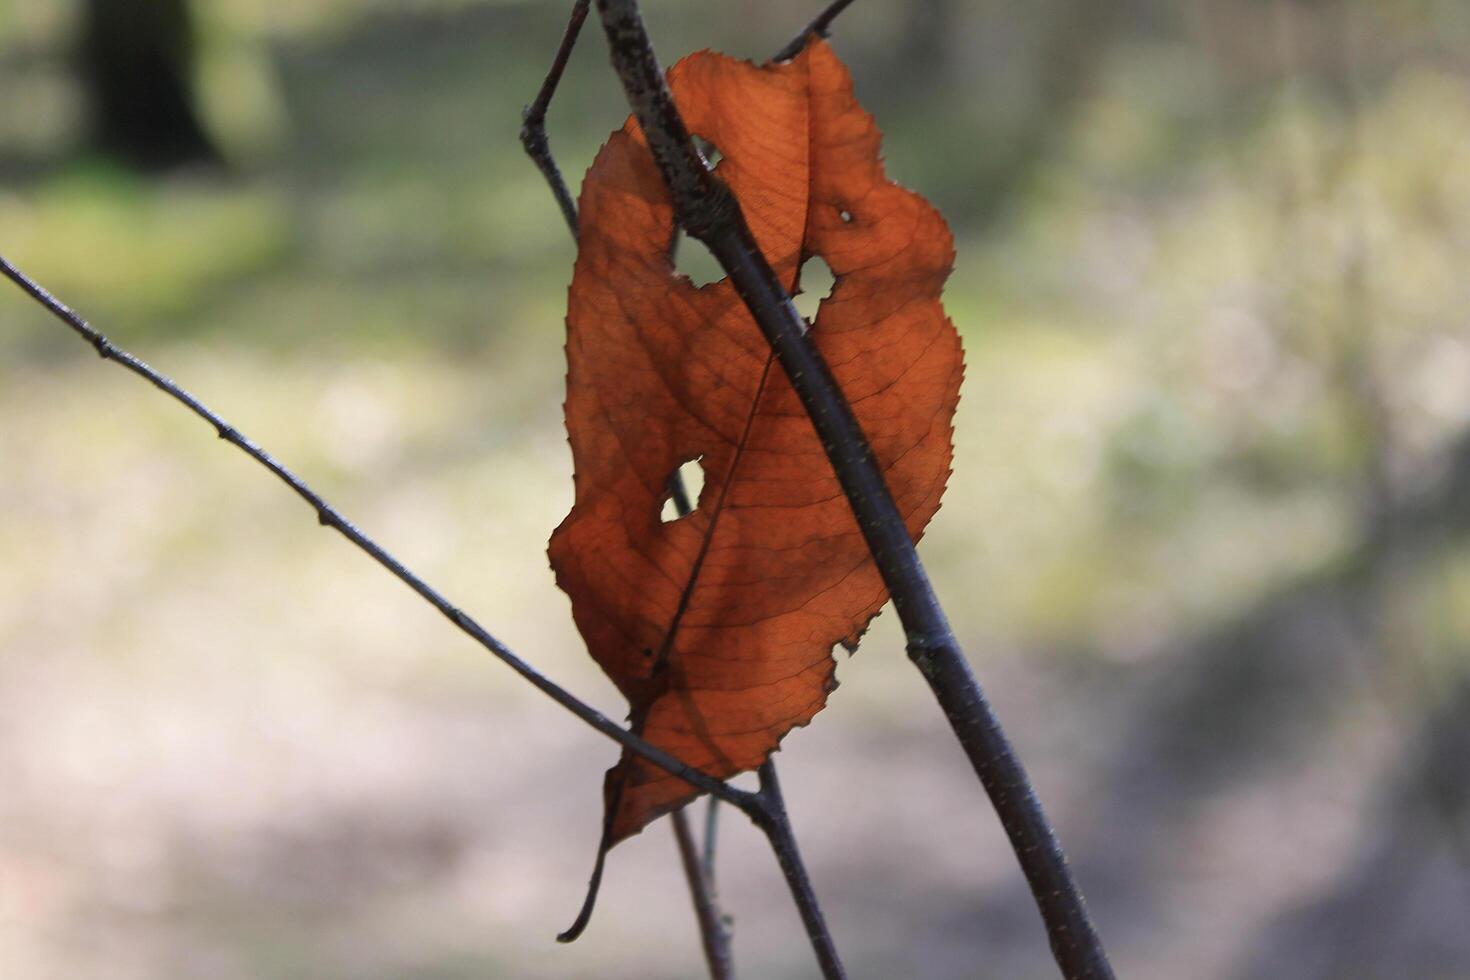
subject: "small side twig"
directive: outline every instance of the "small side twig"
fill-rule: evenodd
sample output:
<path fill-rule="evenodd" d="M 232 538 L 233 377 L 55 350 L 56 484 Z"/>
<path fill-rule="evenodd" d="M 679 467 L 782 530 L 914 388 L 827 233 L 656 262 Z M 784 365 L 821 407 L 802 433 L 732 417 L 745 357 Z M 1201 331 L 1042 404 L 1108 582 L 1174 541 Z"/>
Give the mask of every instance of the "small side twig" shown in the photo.
<path fill-rule="evenodd" d="M 716 888 L 715 860 L 718 835 L 719 801 L 715 796 L 709 796 L 707 805 L 705 822 L 704 843 L 702 855 L 702 861 L 706 876 L 712 890 Z"/>
<path fill-rule="evenodd" d="M 671 819 L 683 868 L 692 898 L 701 936 L 702 944 L 711 980 L 733 980 L 734 970 L 728 924 L 717 903 L 713 887 L 699 852 L 686 807 L 672 812 Z"/>
<path fill-rule="evenodd" d="M 526 152 L 536 165 L 551 189 L 575 241 L 578 233 L 578 221 L 576 205 L 551 151 L 545 125 L 547 111 L 563 74 L 589 9 L 589 0 L 576 0 L 561 42 L 535 101 L 524 109 L 520 138 Z"/>
<path fill-rule="evenodd" d="M 813 423 L 905 628 L 909 657 L 923 675 L 994 806 L 1032 892 L 1060 970 L 1068 980 L 1111 980 L 1114 974 L 1059 843 L 1017 755 L 964 656 L 858 422 L 825 361 L 806 333 L 806 324 L 760 250 L 729 187 L 706 168 L 671 95 L 647 33 L 637 0 L 596 0 L 611 59 L 668 192 L 677 224 L 711 250 L 760 328 Z"/>
<path fill-rule="evenodd" d="M 771 59 L 776 62 L 788 61 L 796 57 L 813 37 L 827 38 L 832 24 L 838 16 L 850 6 L 853 0 L 834 0 L 795 37 Z"/>

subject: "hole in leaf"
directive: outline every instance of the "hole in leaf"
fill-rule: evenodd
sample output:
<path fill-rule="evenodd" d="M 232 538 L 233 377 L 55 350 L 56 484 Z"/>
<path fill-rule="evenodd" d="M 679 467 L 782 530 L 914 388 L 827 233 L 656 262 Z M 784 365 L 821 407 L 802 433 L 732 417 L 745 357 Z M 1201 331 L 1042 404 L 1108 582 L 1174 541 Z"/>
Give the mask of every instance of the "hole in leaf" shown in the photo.
<path fill-rule="evenodd" d="M 677 274 L 687 277 L 695 287 L 701 287 L 725 279 L 724 271 L 704 245 L 683 235 L 676 225 L 668 250 L 670 261 Z M 697 148 L 704 158 L 707 166 L 712 172 L 724 157 L 713 142 L 695 133 L 693 138 Z"/>
<path fill-rule="evenodd" d="M 696 287 L 702 287 L 719 281 L 726 277 L 724 271 L 705 245 L 683 235 L 676 226 L 669 248 L 670 259 L 676 273 L 685 277 Z"/>
<path fill-rule="evenodd" d="M 835 285 L 835 278 L 825 260 L 818 256 L 811 256 L 803 264 L 799 274 L 794 304 L 798 312 L 810 323 L 815 321 L 819 305 L 823 299 L 830 295 Z"/>
<path fill-rule="evenodd" d="M 708 169 L 713 170 L 723 158 L 723 154 L 719 150 L 712 142 L 696 135 L 695 139 L 696 145 L 704 158 Z"/>
<path fill-rule="evenodd" d="M 661 521 L 667 524 L 682 517 L 677 501 L 676 480 L 680 482 L 685 500 L 691 512 L 697 505 L 704 483 L 704 472 L 701 464 L 702 456 L 684 462 L 668 479 L 668 490 L 661 509 Z"/>
<path fill-rule="evenodd" d="M 853 215 L 849 210 L 844 209 L 839 211 L 839 218 L 845 223 L 851 223 L 853 219 Z"/>

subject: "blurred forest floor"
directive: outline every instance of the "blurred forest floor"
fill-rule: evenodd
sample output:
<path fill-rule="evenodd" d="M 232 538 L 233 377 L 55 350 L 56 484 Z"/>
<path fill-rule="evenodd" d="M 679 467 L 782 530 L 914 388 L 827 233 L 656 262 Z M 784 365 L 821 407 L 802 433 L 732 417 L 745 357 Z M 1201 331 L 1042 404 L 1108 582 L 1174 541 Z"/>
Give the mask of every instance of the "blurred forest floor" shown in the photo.
<path fill-rule="evenodd" d="M 834 41 L 884 132 L 889 174 L 931 198 L 953 222 L 960 256 L 945 299 L 968 347 L 954 477 L 923 550 L 980 674 L 1056 818 L 1121 975 L 1132 978 L 1470 978 L 1470 7 L 1457 2 L 963 3 L 856 4 Z M 615 851 L 591 932 L 570 948 L 552 942 L 579 904 L 599 831 L 601 777 L 615 751 L 451 631 L 433 611 L 317 525 L 300 503 L 164 400 L 96 358 L 12 291 L 0 291 L 0 975 L 33 978 L 695 977 L 704 969 L 670 834 L 661 823 Z M 76 5 L 0 1 L 0 250 L 262 443 L 529 660 L 618 717 L 622 702 L 586 656 L 544 560 L 545 539 L 571 503 L 570 461 L 561 424 L 563 313 L 573 248 L 516 134 L 561 31 L 564 3 L 224 0 L 208 6 L 202 91 L 232 167 L 144 178 L 76 148 L 83 115 L 65 51 Z M 1051 977 L 1044 938 L 993 816 L 885 616 L 838 674 L 843 684 L 815 725 L 790 736 L 780 757 L 793 815 L 838 944 L 854 977 Z M 732 817 L 723 824 L 720 871 L 742 973 L 765 978 L 811 976 L 811 956 L 762 840 Z M 772 0 L 703 4 L 663 0 L 646 11 L 664 60 L 706 45 L 756 59 L 776 49 L 813 11 Z M 595 32 L 578 52 L 551 115 L 552 144 L 573 179 L 626 113 Z"/>

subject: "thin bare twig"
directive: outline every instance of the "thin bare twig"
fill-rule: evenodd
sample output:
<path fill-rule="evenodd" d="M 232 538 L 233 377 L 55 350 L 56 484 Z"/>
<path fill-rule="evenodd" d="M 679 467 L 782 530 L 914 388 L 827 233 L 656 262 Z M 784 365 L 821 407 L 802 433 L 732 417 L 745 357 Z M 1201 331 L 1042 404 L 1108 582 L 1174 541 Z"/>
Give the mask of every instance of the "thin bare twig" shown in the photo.
<path fill-rule="evenodd" d="M 524 109 L 521 142 L 527 154 L 533 160 L 551 189 L 575 241 L 578 231 L 578 221 L 576 204 L 551 152 L 545 126 L 546 114 L 576 42 L 589 9 L 589 0 L 576 0 L 561 42 L 535 101 Z"/>
<path fill-rule="evenodd" d="M 104 360 L 109 360 L 144 378 L 214 428 L 220 438 L 232 444 L 281 479 L 317 512 L 319 524 L 333 528 L 431 604 L 459 628 L 551 698 L 607 737 L 715 798 L 723 799 L 742 810 L 760 827 L 784 825 L 784 811 L 774 810 L 764 794 L 740 790 L 689 766 L 619 726 L 534 669 L 353 524 L 293 472 L 182 387 L 140 359 L 115 344 L 1 255 L 0 272 L 92 346 Z M 733 978 L 728 932 L 711 890 L 703 885 L 704 873 L 691 836 L 687 848 L 681 838 L 680 848 L 691 883 L 713 980 Z M 685 820 L 681 833 L 690 834 Z"/>
<path fill-rule="evenodd" d="M 812 37 L 824 38 L 828 36 L 833 22 L 854 0 L 834 0 L 795 37 L 771 59 L 775 62 L 788 61 L 795 57 L 804 49 Z"/>
<path fill-rule="evenodd" d="M 675 776 L 740 808 L 756 821 L 767 819 L 765 804 L 757 794 L 735 788 L 688 765 L 612 721 L 533 668 L 352 523 L 293 472 L 178 384 L 117 345 L 0 255 L 0 272 L 92 346 L 104 360 L 109 360 L 144 378 L 211 426 L 218 435 L 277 476 L 315 511 L 320 524 L 334 529 L 441 612 L 452 623 L 544 693 L 603 735 Z"/>
<path fill-rule="evenodd" d="M 730 188 L 705 167 L 671 95 L 643 23 L 637 0 L 596 0 L 613 63 L 671 199 L 677 223 L 711 250 L 758 324 L 814 424 L 906 631 L 909 657 L 924 676 L 992 802 L 1030 886 L 1060 970 L 1067 979 L 1110 980 L 1114 975 L 1074 877 L 1025 771 L 962 652 L 865 437 L 827 365 L 807 335 L 805 323 L 757 245 Z"/>
<path fill-rule="evenodd" d="M 702 858 L 703 868 L 711 890 L 717 892 L 715 865 L 719 810 L 719 799 L 710 795 L 707 803 Z"/>
<path fill-rule="evenodd" d="M 712 884 L 707 875 L 696 844 L 687 811 L 685 807 L 672 812 L 671 819 L 683 868 L 692 898 L 701 936 L 704 953 L 712 980 L 734 980 L 734 969 L 728 924 L 718 905 Z"/>
<path fill-rule="evenodd" d="M 841 980 L 846 976 L 799 852 L 784 801 L 774 764 L 769 759 L 758 769 L 760 793 L 768 814 L 768 823 L 761 824 L 777 857 L 824 975 L 829 980 Z"/>

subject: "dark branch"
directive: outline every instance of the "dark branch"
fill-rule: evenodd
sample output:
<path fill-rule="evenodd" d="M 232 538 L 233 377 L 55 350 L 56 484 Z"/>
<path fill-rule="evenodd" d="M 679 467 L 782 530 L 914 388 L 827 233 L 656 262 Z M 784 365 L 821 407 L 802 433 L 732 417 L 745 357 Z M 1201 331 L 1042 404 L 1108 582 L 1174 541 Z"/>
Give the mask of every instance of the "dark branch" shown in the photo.
<path fill-rule="evenodd" d="M 909 656 L 923 674 L 994 805 L 1032 891 L 1062 974 L 1069 978 L 1112 978 L 1112 970 L 1059 844 L 1017 756 L 964 657 L 877 464 L 850 407 L 805 331 L 805 324 L 753 239 L 736 199 L 725 184 L 704 167 L 671 95 L 648 38 L 636 0 L 598 0 L 597 7 L 608 39 L 612 61 L 671 198 L 676 221 L 712 251 L 759 326 L 813 422 L 905 628 Z"/>
<path fill-rule="evenodd" d="M 4 258 L 0 256 L 0 272 L 92 346 L 103 359 L 112 361 L 145 379 L 214 428 L 220 438 L 232 444 L 281 479 L 316 512 L 319 523 L 337 531 L 436 608 L 456 626 L 548 696 L 596 730 L 636 754 L 698 788 L 736 806 L 756 820 L 765 819 L 765 806 L 758 795 L 732 787 L 686 764 L 621 727 L 534 669 L 339 513 L 299 477 L 187 391 L 143 361 L 119 347 Z"/>
<path fill-rule="evenodd" d="M 853 0 L 834 0 L 797 36 L 777 53 L 771 60 L 775 62 L 789 61 L 799 54 L 813 37 L 825 38 L 829 35 L 831 24 L 846 8 L 850 6 Z"/>
<path fill-rule="evenodd" d="M 576 0 L 560 45 L 535 101 L 524 109 L 521 141 L 526 152 L 534 162 L 549 185 L 575 241 L 579 231 L 576 204 L 551 152 L 545 127 L 546 115 L 588 12 L 589 0 Z"/>

